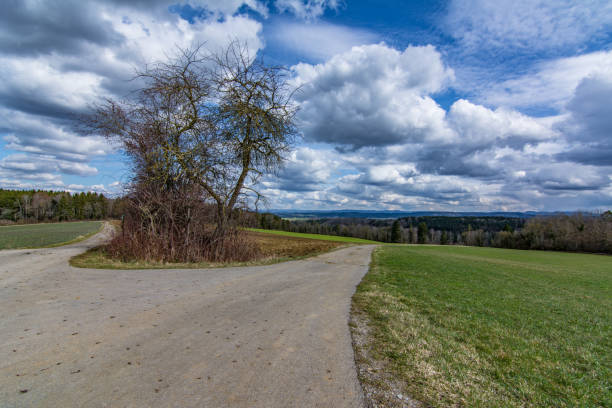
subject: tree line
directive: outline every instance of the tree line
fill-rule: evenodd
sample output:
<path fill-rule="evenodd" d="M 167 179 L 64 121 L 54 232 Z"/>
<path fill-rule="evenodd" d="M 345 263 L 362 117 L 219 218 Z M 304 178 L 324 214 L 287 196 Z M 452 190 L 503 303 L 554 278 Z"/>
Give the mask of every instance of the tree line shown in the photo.
<path fill-rule="evenodd" d="M 352 219 L 317 219 L 290 221 L 272 214 L 256 214 L 250 225 L 265 229 L 276 229 L 294 232 L 311 233 L 353 237 L 393 243 L 479 246 L 518 249 L 526 249 L 612 253 L 612 212 L 608 211 L 602 214 L 579 213 L 532 217 L 527 219 L 510 217 L 439 217 L 433 216 L 409 217 L 392 220 Z"/>
<path fill-rule="evenodd" d="M 26 223 L 83 220 L 96 220 L 108 218 L 119 218 L 123 211 L 123 199 L 109 199 L 100 193 L 90 192 L 71 193 L 64 191 L 30 190 L 16 190 L 0 189 L 0 222 L 7 223 Z"/>

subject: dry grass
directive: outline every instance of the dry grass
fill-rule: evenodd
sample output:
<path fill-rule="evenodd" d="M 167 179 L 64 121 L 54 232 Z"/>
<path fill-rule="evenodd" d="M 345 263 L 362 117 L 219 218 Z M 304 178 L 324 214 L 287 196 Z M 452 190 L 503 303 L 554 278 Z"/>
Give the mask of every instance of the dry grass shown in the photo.
<path fill-rule="evenodd" d="M 218 263 L 201 262 L 197 263 L 174 263 L 134 261 L 124 261 L 113 259 L 107 255 L 104 247 L 97 247 L 74 257 L 69 261 L 72 266 L 84 268 L 113 269 L 162 269 L 185 268 L 203 268 L 268 264 L 291 260 L 300 259 L 326 252 L 347 244 L 345 243 L 274 235 L 250 231 L 246 233 L 248 238 L 254 240 L 260 249 L 262 257 L 248 262 Z"/>
<path fill-rule="evenodd" d="M 263 233 L 249 231 L 248 235 L 253 238 L 257 242 L 260 249 L 265 258 L 300 258 L 329 251 L 345 244 L 346 243 L 312 239 L 274 235 Z"/>

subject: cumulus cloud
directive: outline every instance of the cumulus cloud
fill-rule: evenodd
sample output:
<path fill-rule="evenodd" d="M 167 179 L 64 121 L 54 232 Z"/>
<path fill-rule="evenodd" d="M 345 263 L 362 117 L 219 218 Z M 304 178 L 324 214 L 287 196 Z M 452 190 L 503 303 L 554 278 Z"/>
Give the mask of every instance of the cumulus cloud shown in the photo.
<path fill-rule="evenodd" d="M 567 105 L 569 115 L 568 119 L 560 124 L 559 128 L 564 132 L 567 142 L 571 146 L 567 151 L 557 154 L 561 158 L 581 163 L 602 166 L 612 166 L 612 107 L 609 103 L 612 99 L 612 76 L 599 75 L 584 79 L 576 89 L 574 96 Z"/>
<path fill-rule="evenodd" d="M 457 137 L 463 145 L 485 147 L 495 144 L 499 146 L 519 146 L 552 138 L 555 135 L 551 128 L 554 118 L 533 118 L 515 111 L 502 108 L 492 110 L 480 105 L 474 104 L 461 98 L 450 107 L 449 119 Z"/>
<path fill-rule="evenodd" d="M 446 111 L 435 100 L 436 94 L 453 82 L 452 70 L 445 66 L 438 51 L 432 47 L 409 47 L 402 52 L 381 44 L 354 48 L 319 64 L 299 64 L 293 67 L 301 92 L 297 95 L 302 107 L 299 118 L 307 141 L 328 143 L 336 147 L 339 165 L 350 170 L 319 188 L 317 198 L 330 207 L 340 202 L 357 206 L 367 203 L 385 208 L 455 208 L 523 210 L 542 208 L 564 209 L 563 205 L 584 203 L 583 198 L 597 192 L 604 195 L 592 203 L 608 202 L 611 183 L 610 159 L 611 112 L 606 102 L 612 95 L 607 69 L 600 68 L 582 69 L 588 60 L 605 61 L 604 54 L 557 61 L 546 69 L 560 69 L 554 79 L 566 78 L 562 71 L 574 73 L 565 84 L 556 84 L 558 89 L 573 85 L 575 90 L 559 92 L 564 95 L 560 113 L 545 117 L 534 117 L 503 105 L 492 108 L 464 99 L 457 100 Z"/>
<path fill-rule="evenodd" d="M 386 209 L 397 209 L 411 206 L 415 208 L 435 210 L 449 206 L 453 207 L 460 204 L 468 207 L 478 201 L 478 185 L 475 181 L 458 177 L 445 177 L 429 174 L 419 174 L 409 165 L 384 165 L 370 168 L 361 173 L 348 175 L 341 178 L 333 191 L 349 197 L 354 201 L 373 202 Z"/>
<path fill-rule="evenodd" d="M 105 46 L 111 46 L 120 42 L 122 36 L 114 31 L 110 22 L 101 17 L 96 7 L 92 7 L 86 2 L 75 0 L 48 2 L 47 7 L 41 7 L 41 2 L 29 0 L 20 1 L 16 0 L 4 4 L 3 11 L 0 16 L 0 48 L 4 54 L 23 55 L 34 55 L 47 54 L 53 52 L 69 54 L 78 53 L 83 46 L 89 43 Z"/>
<path fill-rule="evenodd" d="M 27 176 L 34 176 L 38 174 L 46 174 L 56 172 L 60 172 L 66 174 L 85 176 L 89 176 L 97 174 L 97 169 L 86 164 L 63 160 L 58 160 L 48 157 L 34 157 L 24 154 L 13 154 L 3 158 L 0 162 L 0 168 L 6 171 L 12 171 Z"/>
<path fill-rule="evenodd" d="M 0 104 L 7 108 L 31 114 L 50 117 L 65 118 L 84 109 L 98 94 L 104 95 L 100 90 L 101 77 L 90 72 L 64 72 L 42 58 L 0 58 Z"/>
<path fill-rule="evenodd" d="M 179 48 L 203 42 L 212 51 L 233 39 L 244 41 L 254 52 L 262 48 L 261 23 L 237 11 L 246 6 L 264 15 L 268 12 L 265 4 L 256 0 L 193 0 L 190 5 L 210 12 L 194 18 L 190 23 L 171 10 L 172 1 L 83 1 L 42 2 L 26 0 L 12 2 L 0 16 L 0 136 L 5 150 L 22 152 L 4 158 L 1 167 L 3 184 L 18 185 L 13 181 L 38 178 L 49 186 L 63 186 L 62 175 L 93 176 L 99 169 L 89 164 L 95 157 L 109 154 L 113 149 L 104 139 L 93 135 L 79 135 L 72 130 L 72 121 L 92 104 L 105 97 L 122 97 L 140 84 L 133 79 L 137 67 L 166 58 Z"/>
<path fill-rule="evenodd" d="M 275 177 L 270 178 L 265 184 L 267 188 L 274 188 L 286 191 L 309 191 L 322 190 L 330 179 L 332 171 L 336 168 L 338 164 L 334 153 L 326 150 L 317 150 L 307 147 L 300 147 L 293 151 L 288 158 L 287 162 Z"/>
<path fill-rule="evenodd" d="M 523 149 L 556 139 L 558 135 L 552 126 L 561 119 L 556 117 L 548 118 L 533 118 L 515 111 L 502 108 L 494 110 L 460 99 L 452 105 L 446 118 L 448 127 L 452 136 L 442 142 L 422 144 L 418 146 L 410 146 L 406 149 L 416 158 L 419 171 L 443 175 L 459 175 L 489 179 L 498 179 L 505 176 L 507 170 L 510 166 L 508 156 L 525 154 Z"/>
<path fill-rule="evenodd" d="M 296 84 L 301 87 L 296 97 L 301 104 L 299 116 L 304 134 L 308 140 L 332 143 L 355 148 L 374 145 L 379 146 L 422 140 L 428 137 L 443 137 L 447 130 L 441 127 L 445 113 L 428 94 L 440 91 L 453 78 L 453 72 L 442 63 L 441 56 L 432 46 L 412 47 L 399 51 L 382 44 L 354 47 L 348 52 L 335 56 L 325 63 L 314 65 L 301 63 L 293 67 L 296 74 Z"/>
<path fill-rule="evenodd" d="M 276 208 L 358 208 L 448 210 L 514 210 L 591 208 L 612 203 L 612 109 L 612 51 L 583 52 L 581 48 L 598 42 L 610 29 L 611 5 L 597 0 L 582 2 L 522 1 L 513 5 L 473 0 L 454 0 L 448 8 L 447 26 L 460 48 L 456 55 L 524 55 L 536 51 L 544 55 L 562 47 L 576 51 L 545 62 L 538 62 L 512 78 L 487 77 L 471 84 L 469 93 L 448 64 L 450 50 L 429 45 L 397 49 L 381 42 L 378 34 L 319 20 L 326 10 L 339 9 L 345 3 L 323 0 L 192 0 L 185 4 L 167 0 L 133 0 L 40 2 L 12 0 L 0 18 L 0 142 L 4 151 L 0 160 L 0 186 L 14 188 L 90 189 L 108 194 L 121 189 L 116 172 L 103 162 L 114 149 L 100 137 L 74 133 L 70 120 L 100 96 L 122 97 L 140 84 L 131 80 L 137 66 L 164 58 L 177 46 L 185 47 L 202 41 L 213 50 L 233 38 L 247 42 L 253 52 L 271 44 L 279 52 L 294 53 L 305 61 L 292 67 L 300 110 L 297 118 L 305 138 L 276 176 L 266 177 L 260 186 Z M 64 183 L 67 176 L 95 177 L 95 182 Z M 465 89 L 461 99 L 448 102 L 448 89 Z M 550 116 L 532 116 L 538 108 Z M 284 15 L 266 19 L 275 10 Z M 466 66 L 452 66 L 465 72 Z M 272 21 L 264 32 L 265 21 Z"/>
<path fill-rule="evenodd" d="M 71 131 L 69 125 L 56 122 L 51 119 L 38 117 L 18 111 L 0 109 L 0 131 L 7 134 L 2 138 L 6 143 L 6 148 L 23 152 L 38 154 L 63 160 L 80 161 L 87 161 L 94 157 L 110 153 L 113 149 L 104 139 L 98 136 L 80 136 Z"/>

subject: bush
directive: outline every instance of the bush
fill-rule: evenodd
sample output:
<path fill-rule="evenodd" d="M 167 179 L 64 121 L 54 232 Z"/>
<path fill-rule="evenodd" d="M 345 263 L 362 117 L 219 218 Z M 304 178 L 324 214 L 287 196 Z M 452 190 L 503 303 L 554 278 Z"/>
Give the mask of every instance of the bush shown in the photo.
<path fill-rule="evenodd" d="M 237 221 L 221 231 L 215 226 L 216 222 L 214 206 L 202 202 L 200 191 L 192 186 L 184 187 L 189 190 L 179 192 L 169 191 L 164 192 L 159 186 L 147 185 L 134 186 L 133 192 L 126 203 L 126 210 L 122 223 L 122 231 L 108 244 L 107 251 L 112 258 L 124 261 L 137 260 L 164 262 L 219 262 L 246 261 L 260 258 L 261 254 L 256 244 L 248 239 L 239 226 L 240 217 L 235 217 Z"/>

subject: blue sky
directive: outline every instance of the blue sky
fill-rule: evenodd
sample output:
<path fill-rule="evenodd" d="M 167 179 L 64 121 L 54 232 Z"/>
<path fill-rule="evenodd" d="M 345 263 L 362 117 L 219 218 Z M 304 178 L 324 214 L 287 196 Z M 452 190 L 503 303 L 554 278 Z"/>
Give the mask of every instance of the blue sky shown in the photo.
<path fill-rule="evenodd" d="M 119 98 L 129 92 L 134 69 L 148 62 L 161 60 L 176 47 L 204 41 L 212 50 L 238 37 L 271 62 L 291 68 L 293 84 L 300 85 L 298 122 L 302 137 L 279 174 L 267 176 L 257 188 L 266 195 L 270 208 L 483 211 L 607 209 L 612 206 L 612 10 L 609 1 L 525 0 L 494 2 L 483 0 L 415 1 L 292 0 L 92 1 L 24 1 L 12 1 L 0 17 L 0 187 L 93 190 L 117 195 L 130 175 L 119 151 L 97 135 L 79 135 L 71 128 L 71 119 L 103 97 Z"/>

